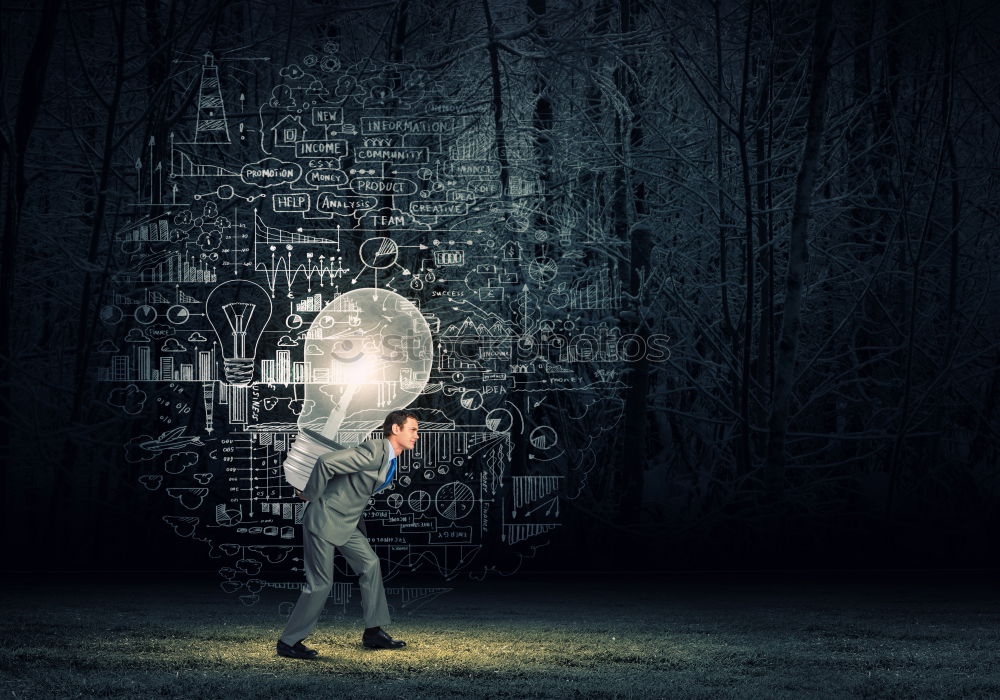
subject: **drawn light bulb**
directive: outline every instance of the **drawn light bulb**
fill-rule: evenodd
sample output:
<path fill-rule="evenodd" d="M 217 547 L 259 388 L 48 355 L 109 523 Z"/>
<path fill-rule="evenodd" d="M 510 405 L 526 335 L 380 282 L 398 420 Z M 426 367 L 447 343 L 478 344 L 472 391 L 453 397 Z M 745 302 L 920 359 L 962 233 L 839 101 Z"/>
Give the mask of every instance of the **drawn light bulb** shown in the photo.
<path fill-rule="evenodd" d="M 210 293 L 205 302 L 206 315 L 218 337 L 224 361 L 224 372 L 227 383 L 234 385 L 246 385 L 251 382 L 257 345 L 272 313 L 271 297 L 265 289 L 253 282 L 244 280 L 232 280 L 219 285 Z"/>
<path fill-rule="evenodd" d="M 296 488 L 303 489 L 319 456 L 354 440 L 340 433 L 346 419 L 351 421 L 351 433 L 363 440 L 370 431 L 378 427 L 388 412 L 409 406 L 427 385 L 432 362 L 432 340 L 430 328 L 417 307 L 401 295 L 384 289 L 362 288 L 342 294 L 326 305 L 313 321 L 306 334 L 304 360 L 312 375 L 305 389 L 303 408 L 297 422 L 298 432 L 284 463 L 285 480 Z"/>

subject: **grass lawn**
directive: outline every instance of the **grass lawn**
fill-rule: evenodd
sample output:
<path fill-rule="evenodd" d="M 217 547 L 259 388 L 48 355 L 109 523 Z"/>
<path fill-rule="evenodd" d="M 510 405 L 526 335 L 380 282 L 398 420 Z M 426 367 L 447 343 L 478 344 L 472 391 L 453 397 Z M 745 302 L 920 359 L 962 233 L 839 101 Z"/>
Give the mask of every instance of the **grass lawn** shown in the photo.
<path fill-rule="evenodd" d="M 565 576 L 546 578 L 526 576 L 457 584 L 458 589 L 414 610 L 398 610 L 388 632 L 409 642 L 403 651 L 372 651 L 362 648 L 360 610 L 356 592 L 345 613 L 332 604 L 307 643 L 321 652 L 314 662 L 276 657 L 273 645 L 284 623 L 278 604 L 295 599 L 295 591 L 265 591 L 259 604 L 248 608 L 218 589 L 210 573 L 199 579 L 98 581 L 65 574 L 45 579 L 6 576 L 0 604 L 0 698 L 126 697 L 131 698 L 559 698 L 815 698 L 1000 698 L 1000 594 L 988 579 L 934 575 L 885 577 L 866 583 L 855 577 L 684 575 L 658 577 Z"/>

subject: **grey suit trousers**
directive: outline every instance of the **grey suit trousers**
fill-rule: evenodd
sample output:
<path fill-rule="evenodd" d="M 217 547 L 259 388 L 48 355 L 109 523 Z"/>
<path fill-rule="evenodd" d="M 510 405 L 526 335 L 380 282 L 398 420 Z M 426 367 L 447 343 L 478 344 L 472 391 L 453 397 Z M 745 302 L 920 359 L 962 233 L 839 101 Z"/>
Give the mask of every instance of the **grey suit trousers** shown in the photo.
<path fill-rule="evenodd" d="M 303 530 L 306 583 L 280 638 L 286 644 L 292 645 L 308 636 L 314 628 L 323 609 L 333 584 L 333 561 L 335 545 L 305 530 Z M 387 626 L 390 620 L 379 560 L 362 531 L 356 529 L 345 544 L 337 547 L 359 579 L 362 607 L 366 628 Z"/>

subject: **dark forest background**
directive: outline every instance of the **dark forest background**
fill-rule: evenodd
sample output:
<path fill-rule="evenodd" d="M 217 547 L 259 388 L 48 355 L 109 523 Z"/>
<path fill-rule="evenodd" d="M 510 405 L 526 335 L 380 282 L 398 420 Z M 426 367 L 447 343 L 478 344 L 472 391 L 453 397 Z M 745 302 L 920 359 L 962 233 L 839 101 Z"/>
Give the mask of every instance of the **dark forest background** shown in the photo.
<path fill-rule="evenodd" d="M 143 423 L 123 420 L 95 380 L 95 351 L 112 271 L 113 235 L 138 199 L 133 164 L 150 143 L 159 150 L 194 96 L 172 77 L 174 63 L 205 52 L 274 57 L 246 68 L 245 85 L 272 84 L 267 72 L 332 39 L 355 58 L 410 63 L 442 78 L 492 132 L 504 198 L 524 196 L 511 187 L 518 167 L 535 177 L 536 228 L 571 231 L 580 266 L 598 254 L 616 260 L 625 302 L 592 318 L 631 334 L 670 336 L 670 361 L 623 363 L 620 413 L 570 421 L 592 397 L 573 394 L 533 409 L 535 421 L 554 426 L 571 450 L 560 469 L 572 494 L 545 554 L 525 565 L 537 569 L 994 567 L 1000 496 L 1000 97 L 1000 11 L 992 1 L 896 0 L 790 1 L 480 0 L 308 1 L 4 1 L 0 129 L 3 225 L 0 255 L 0 383 L 4 566 L 13 570 L 212 569 L 200 550 L 162 526 L 160 497 L 141 488 L 121 446 Z M 591 443 L 594 426 L 615 423 L 615 428 Z M 571 279 L 572 257 L 559 267 Z"/>

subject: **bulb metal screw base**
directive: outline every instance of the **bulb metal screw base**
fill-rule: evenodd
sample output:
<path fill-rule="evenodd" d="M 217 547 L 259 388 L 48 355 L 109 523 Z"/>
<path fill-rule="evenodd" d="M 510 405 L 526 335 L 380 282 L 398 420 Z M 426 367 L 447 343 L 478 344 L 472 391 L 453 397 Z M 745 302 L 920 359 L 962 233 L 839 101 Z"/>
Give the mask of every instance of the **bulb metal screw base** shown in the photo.
<path fill-rule="evenodd" d="M 224 358 L 224 373 L 228 384 L 235 385 L 247 385 L 251 383 L 253 375 L 254 363 L 254 358 Z"/>
<path fill-rule="evenodd" d="M 325 454 L 342 448 L 342 446 L 310 430 L 300 430 L 290 447 L 283 465 L 286 481 L 295 488 L 300 490 L 304 489 L 319 457 Z"/>

